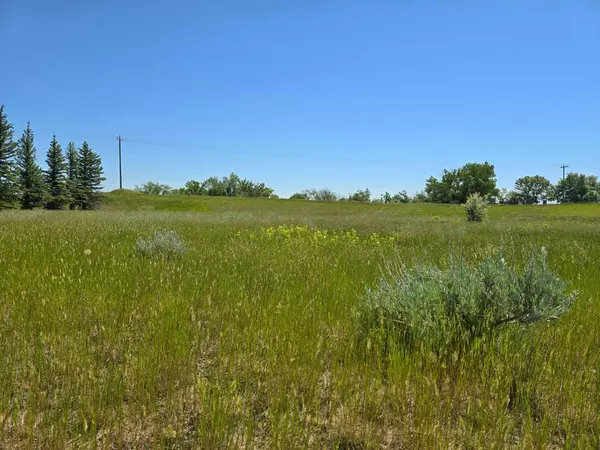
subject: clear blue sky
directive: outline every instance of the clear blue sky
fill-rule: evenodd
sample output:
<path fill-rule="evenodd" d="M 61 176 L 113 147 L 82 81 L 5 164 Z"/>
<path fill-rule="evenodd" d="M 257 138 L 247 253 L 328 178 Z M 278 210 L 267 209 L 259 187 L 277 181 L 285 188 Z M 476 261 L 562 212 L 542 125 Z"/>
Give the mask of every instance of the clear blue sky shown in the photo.
<path fill-rule="evenodd" d="M 499 185 L 510 188 L 518 176 L 540 173 L 556 181 L 562 162 L 570 165 L 569 170 L 600 174 L 600 4 L 599 0 L 513 1 L 448 1 L 248 0 L 178 1 L 0 0 L 0 38 L 3 62 L 0 71 L 0 98 L 19 135 L 29 119 L 35 132 L 40 162 L 54 133 L 62 143 L 87 141 L 103 157 L 108 189 L 118 188 L 117 134 L 124 136 L 124 187 L 152 180 L 180 187 L 187 180 L 235 172 L 254 181 L 264 181 L 283 197 L 306 188 L 328 187 L 342 194 L 368 187 L 376 194 L 404 189 L 412 193 L 423 188 L 426 177 L 467 162 L 488 160 L 496 165 Z"/>

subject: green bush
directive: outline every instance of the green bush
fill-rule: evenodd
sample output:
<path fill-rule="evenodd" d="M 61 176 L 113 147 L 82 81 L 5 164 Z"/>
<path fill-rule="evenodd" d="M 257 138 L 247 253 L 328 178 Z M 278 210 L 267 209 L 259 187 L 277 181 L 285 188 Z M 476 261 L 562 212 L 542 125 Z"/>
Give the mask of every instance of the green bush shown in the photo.
<path fill-rule="evenodd" d="M 142 256 L 151 257 L 161 257 L 168 258 L 181 255 L 185 252 L 186 248 L 183 242 L 176 232 L 164 230 L 163 231 L 155 232 L 153 238 L 147 240 L 139 237 L 136 242 L 136 253 Z"/>
<path fill-rule="evenodd" d="M 519 269 L 507 265 L 501 253 L 494 255 L 478 263 L 469 264 L 462 258 L 453 258 L 447 270 L 429 265 L 420 265 L 410 269 L 402 265 L 389 266 L 377 286 L 361 299 L 359 313 L 363 337 L 384 336 L 387 342 L 390 338 L 398 340 L 402 346 L 425 345 L 435 349 L 445 346 L 459 338 L 471 339 L 483 335 L 504 324 L 515 323 L 524 325 L 555 319 L 567 311 L 574 301 L 576 294 L 567 292 L 568 283 L 559 279 L 548 267 L 546 251 L 543 247 L 540 251 L 528 251 L 525 268 Z"/>
<path fill-rule="evenodd" d="M 486 199 L 478 193 L 474 193 L 469 195 L 464 206 L 466 215 L 468 221 L 475 221 L 482 222 L 487 219 L 487 213 L 488 205 Z"/>

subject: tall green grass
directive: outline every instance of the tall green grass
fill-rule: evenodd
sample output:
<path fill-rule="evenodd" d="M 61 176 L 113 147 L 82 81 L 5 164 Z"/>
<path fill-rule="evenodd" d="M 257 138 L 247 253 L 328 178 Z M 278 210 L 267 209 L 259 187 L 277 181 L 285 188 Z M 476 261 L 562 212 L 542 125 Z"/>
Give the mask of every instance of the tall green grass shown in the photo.
<path fill-rule="evenodd" d="M 489 224 L 467 224 L 459 208 L 415 204 L 386 209 L 375 205 L 333 205 L 324 203 L 198 199 L 208 205 L 202 213 L 134 212 L 7 212 L 0 214 L 0 443 L 7 448 L 556 448 L 597 448 L 600 444 L 600 303 L 600 233 L 597 208 L 555 207 L 544 217 L 534 208 L 491 207 Z M 474 262 L 501 248 L 522 262 L 522 249 L 530 245 L 547 247 L 551 269 L 582 293 L 566 316 L 551 324 L 540 324 L 524 331 L 514 327 L 476 341 L 461 358 L 440 358 L 426 347 L 409 353 L 399 346 L 380 353 L 360 340 L 356 314 L 359 298 L 376 285 L 385 262 L 397 258 L 409 267 L 419 263 L 446 265 L 451 252 Z M 186 252 L 178 258 L 146 258 L 136 253 L 136 240 L 164 229 L 175 231 L 185 243 Z"/>

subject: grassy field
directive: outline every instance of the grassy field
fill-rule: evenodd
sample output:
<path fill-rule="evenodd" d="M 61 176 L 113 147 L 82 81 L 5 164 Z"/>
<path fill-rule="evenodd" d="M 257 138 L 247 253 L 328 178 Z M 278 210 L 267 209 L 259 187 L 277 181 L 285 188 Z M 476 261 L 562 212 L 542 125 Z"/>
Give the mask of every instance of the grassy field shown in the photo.
<path fill-rule="evenodd" d="M 111 192 L 102 211 L 90 212 L 4 211 L 0 216 L 0 448 L 340 448 L 599 448 L 600 437 L 600 205 L 522 206 L 493 206 L 488 224 L 467 224 L 459 206 L 421 205 L 368 205 L 275 200 L 172 197 L 149 197 L 129 192 Z M 531 245 L 548 248 L 551 267 L 581 293 L 569 313 L 554 323 L 536 325 L 525 332 L 508 326 L 495 335 L 476 342 L 466 355 L 446 361 L 427 351 L 409 353 L 398 349 L 384 355 L 374 351 L 358 336 L 356 308 L 361 297 L 376 284 L 386 261 L 446 264 L 451 253 L 477 261 L 498 248 L 508 250 L 517 265 L 523 249 Z M 136 239 L 163 229 L 176 231 L 186 243 L 187 253 L 174 259 L 143 258 L 135 253 Z"/>

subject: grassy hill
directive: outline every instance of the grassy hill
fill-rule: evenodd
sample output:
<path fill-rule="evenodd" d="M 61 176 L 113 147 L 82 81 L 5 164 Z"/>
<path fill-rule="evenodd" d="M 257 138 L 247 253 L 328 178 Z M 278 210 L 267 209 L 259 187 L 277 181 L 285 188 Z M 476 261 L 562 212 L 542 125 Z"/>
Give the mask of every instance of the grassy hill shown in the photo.
<path fill-rule="evenodd" d="M 314 218 L 330 219 L 341 216 L 346 220 L 367 216 L 374 221 L 394 219 L 401 220 L 422 218 L 427 221 L 434 218 L 441 220 L 463 219 L 463 208 L 459 205 L 423 204 L 368 204 L 348 202 L 320 202 L 303 200 L 194 196 L 184 196 L 178 195 L 168 196 L 148 195 L 129 190 L 115 190 L 107 194 L 103 209 L 115 211 L 160 211 L 214 213 L 248 213 L 259 216 L 264 215 L 291 219 Z M 543 221 L 556 219 L 593 220 L 600 220 L 600 204 L 569 204 L 565 205 L 490 205 L 490 219 L 505 220 Z"/>

